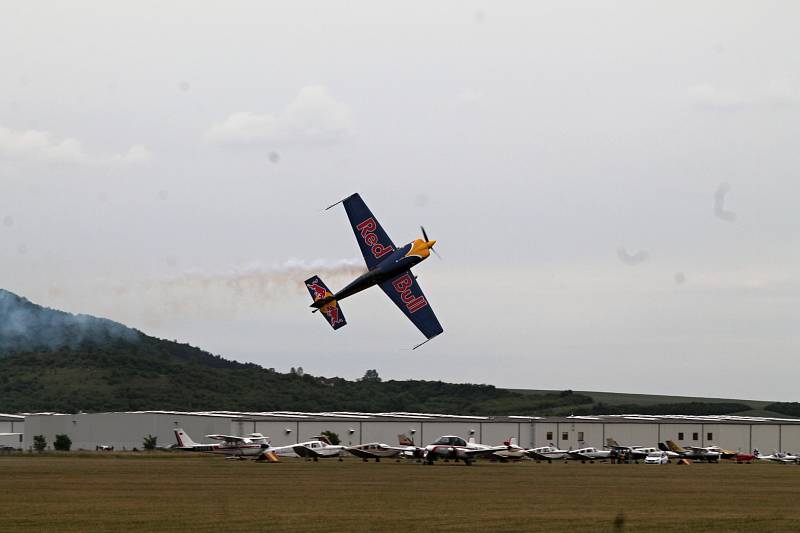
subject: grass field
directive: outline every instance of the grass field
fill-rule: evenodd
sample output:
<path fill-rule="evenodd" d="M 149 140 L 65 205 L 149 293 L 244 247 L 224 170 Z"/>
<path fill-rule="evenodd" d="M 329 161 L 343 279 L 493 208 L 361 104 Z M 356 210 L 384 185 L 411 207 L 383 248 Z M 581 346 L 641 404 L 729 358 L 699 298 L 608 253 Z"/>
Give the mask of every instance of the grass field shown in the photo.
<path fill-rule="evenodd" d="M 800 531 L 800 466 L 765 464 L 741 465 L 733 464 L 676 466 L 542 463 L 504 464 L 481 462 L 469 467 L 454 463 L 441 463 L 431 466 L 402 462 L 363 463 L 357 460 L 308 462 L 288 459 L 279 464 L 227 461 L 218 457 L 169 454 L 81 454 L 59 455 L 13 455 L 0 457 L 0 531 L 214 530 L 325 531 L 575 531 Z"/>

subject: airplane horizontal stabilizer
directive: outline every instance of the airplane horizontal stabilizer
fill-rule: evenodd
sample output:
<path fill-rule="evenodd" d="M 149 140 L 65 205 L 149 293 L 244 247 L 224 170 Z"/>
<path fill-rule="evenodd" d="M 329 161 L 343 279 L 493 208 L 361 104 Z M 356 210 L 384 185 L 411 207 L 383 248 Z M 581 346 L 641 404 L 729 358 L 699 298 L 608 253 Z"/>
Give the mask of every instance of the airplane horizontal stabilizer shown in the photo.
<path fill-rule="evenodd" d="M 317 308 L 326 319 L 334 330 L 338 329 L 346 324 L 346 320 L 338 303 L 332 293 L 320 278 L 319 276 L 313 276 L 306 280 L 305 284 L 313 300 L 312 307 Z"/>

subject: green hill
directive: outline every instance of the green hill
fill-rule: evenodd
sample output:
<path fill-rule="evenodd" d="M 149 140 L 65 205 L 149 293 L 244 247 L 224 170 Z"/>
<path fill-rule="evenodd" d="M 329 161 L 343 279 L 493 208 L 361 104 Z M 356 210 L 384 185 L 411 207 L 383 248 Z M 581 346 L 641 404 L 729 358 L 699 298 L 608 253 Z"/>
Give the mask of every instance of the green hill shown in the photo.
<path fill-rule="evenodd" d="M 457 414 L 484 413 L 496 414 L 527 413 L 555 407 L 590 402 L 589 398 L 559 392 L 530 396 L 488 385 L 452 384 L 435 381 L 381 381 L 377 379 L 354 381 L 293 373 L 284 374 L 255 365 L 231 361 L 185 344 L 154 338 L 115 322 L 84 315 L 75 315 L 42 307 L 7 291 L 0 291 L 0 384 L 0 412 L 40 411 L 175 410 L 231 410 L 254 411 L 283 410 L 327 411 L 346 410 L 371 411 L 425 411 Z"/>
<path fill-rule="evenodd" d="M 285 374 L 250 363 L 231 361 L 186 344 L 159 339 L 109 320 L 45 308 L 7 291 L 0 290 L 0 412 L 51 411 L 59 412 L 132 410 L 337 411 L 387 412 L 397 411 L 492 415 L 550 415 L 635 413 L 710 414 L 739 413 L 767 409 L 767 402 L 670 397 L 651 397 L 592 392 L 508 390 L 489 385 L 459 384 L 420 380 L 382 381 L 373 374 L 367 379 L 354 381 L 303 374 L 299 372 Z M 780 405 L 782 412 L 793 413 L 797 406 Z"/>

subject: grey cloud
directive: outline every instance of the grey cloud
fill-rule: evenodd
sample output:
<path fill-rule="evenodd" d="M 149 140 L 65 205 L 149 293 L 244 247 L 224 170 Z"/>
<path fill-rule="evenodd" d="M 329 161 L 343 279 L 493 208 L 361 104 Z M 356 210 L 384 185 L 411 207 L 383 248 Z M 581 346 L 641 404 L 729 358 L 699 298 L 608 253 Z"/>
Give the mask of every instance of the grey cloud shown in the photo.
<path fill-rule="evenodd" d="M 50 132 L 37 130 L 15 130 L 0 126 L 0 156 L 23 159 L 67 162 L 77 164 L 88 164 L 92 165 L 117 164 L 123 165 L 147 162 L 152 156 L 151 152 L 145 147 L 141 145 L 131 146 L 126 152 L 108 155 L 92 155 L 86 152 L 81 142 L 75 138 L 67 137 L 59 139 Z"/>
<path fill-rule="evenodd" d="M 210 142 L 224 144 L 295 143 L 339 142 L 349 137 L 354 129 L 352 114 L 349 106 L 333 98 L 324 86 L 309 86 L 301 89 L 296 97 L 278 114 L 245 111 L 232 113 L 222 122 L 212 125 L 206 132 L 205 137 Z"/>

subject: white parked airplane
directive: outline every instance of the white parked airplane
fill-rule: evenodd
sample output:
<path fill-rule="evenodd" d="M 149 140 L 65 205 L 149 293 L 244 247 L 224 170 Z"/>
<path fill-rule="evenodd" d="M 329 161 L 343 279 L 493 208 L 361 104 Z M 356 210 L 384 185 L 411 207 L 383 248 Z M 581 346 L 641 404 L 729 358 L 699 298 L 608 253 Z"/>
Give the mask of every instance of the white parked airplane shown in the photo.
<path fill-rule="evenodd" d="M 559 460 L 564 458 L 568 455 L 568 450 L 561 450 L 551 445 L 549 446 L 539 447 L 526 450 L 526 454 L 530 457 L 538 461 L 544 461 L 551 462 L 554 460 Z"/>
<path fill-rule="evenodd" d="M 800 456 L 795 455 L 791 453 L 785 452 L 779 452 L 775 451 L 773 454 L 767 455 L 763 455 L 755 449 L 753 454 L 755 458 L 759 460 L 766 461 L 781 463 L 796 463 L 800 462 Z"/>
<path fill-rule="evenodd" d="M 574 460 L 579 460 L 585 463 L 586 461 L 593 462 L 597 460 L 605 460 L 610 458 L 611 454 L 611 450 L 602 450 L 592 447 L 587 447 L 575 450 L 571 450 L 567 452 L 567 458 Z"/>
<path fill-rule="evenodd" d="M 414 448 L 406 449 L 410 447 L 395 447 L 382 443 L 375 442 L 354 446 L 344 447 L 347 452 L 362 459 L 366 463 L 369 459 L 373 459 L 378 463 L 383 458 L 392 458 L 400 456 L 409 451 L 413 452 Z"/>
<path fill-rule="evenodd" d="M 316 436 L 314 440 L 296 444 L 291 447 L 295 454 L 304 458 L 310 458 L 316 461 L 321 458 L 328 458 L 337 457 L 341 459 L 342 453 L 346 450 L 344 446 L 331 444 L 327 437 L 323 436 Z M 276 451 L 279 456 L 282 452 Z"/>
<path fill-rule="evenodd" d="M 511 447 L 507 445 L 499 446 L 489 446 L 476 443 L 472 437 L 469 443 L 462 438 L 457 436 L 442 436 L 433 443 L 426 446 L 422 455 L 426 464 L 432 464 L 438 458 L 463 460 L 466 465 L 470 465 L 476 458 L 487 456 L 503 450 L 507 450 Z"/>
<path fill-rule="evenodd" d="M 174 431 L 178 444 L 178 449 L 185 451 L 190 451 L 212 453 L 224 455 L 230 458 L 242 458 L 246 456 L 257 456 L 270 449 L 268 439 L 259 433 L 254 433 L 246 437 L 227 435 L 208 435 L 205 437 L 221 441 L 220 443 L 199 444 L 193 441 L 189 435 L 181 428 L 175 428 Z"/>

